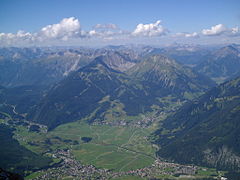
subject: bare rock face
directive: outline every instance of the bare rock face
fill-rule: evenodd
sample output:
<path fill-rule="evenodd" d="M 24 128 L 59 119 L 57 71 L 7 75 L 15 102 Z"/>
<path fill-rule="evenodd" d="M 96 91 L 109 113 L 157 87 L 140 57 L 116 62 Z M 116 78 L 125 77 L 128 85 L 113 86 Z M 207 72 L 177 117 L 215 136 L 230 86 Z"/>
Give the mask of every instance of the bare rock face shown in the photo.
<path fill-rule="evenodd" d="M 109 51 L 104 55 L 102 56 L 104 63 L 105 63 L 111 68 L 118 71 L 124 72 L 131 68 L 132 67 L 137 63 L 132 60 L 131 60 L 129 55 L 123 54 L 118 53 L 120 52 L 114 51 Z"/>

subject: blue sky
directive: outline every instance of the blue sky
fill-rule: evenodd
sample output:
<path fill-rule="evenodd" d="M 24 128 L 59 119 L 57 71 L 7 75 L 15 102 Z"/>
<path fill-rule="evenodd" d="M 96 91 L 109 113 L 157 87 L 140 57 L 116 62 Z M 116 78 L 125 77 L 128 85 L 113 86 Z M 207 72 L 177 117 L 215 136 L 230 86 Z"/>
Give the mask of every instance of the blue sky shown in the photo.
<path fill-rule="evenodd" d="M 235 28 L 240 26 L 240 0 L 37 0 L 0 0 L 0 33 L 11 33 L 15 34 L 20 30 L 31 33 L 39 32 L 45 26 L 60 23 L 65 18 L 73 17 L 79 21 L 80 29 L 88 32 L 94 29 L 93 27 L 97 24 L 115 24 L 123 31 L 133 32 L 136 28 L 138 24 L 153 24 L 159 20 L 161 20 L 161 26 L 169 32 L 167 33 L 159 33 L 155 35 L 157 36 L 169 34 L 172 36 L 177 33 L 201 33 L 203 29 L 209 29 L 216 25 L 221 24 L 225 27 L 218 27 L 225 31 L 231 32 L 230 28 Z M 236 35 L 235 37 L 232 41 L 236 41 Z M 223 34 L 222 32 L 218 34 Z"/>

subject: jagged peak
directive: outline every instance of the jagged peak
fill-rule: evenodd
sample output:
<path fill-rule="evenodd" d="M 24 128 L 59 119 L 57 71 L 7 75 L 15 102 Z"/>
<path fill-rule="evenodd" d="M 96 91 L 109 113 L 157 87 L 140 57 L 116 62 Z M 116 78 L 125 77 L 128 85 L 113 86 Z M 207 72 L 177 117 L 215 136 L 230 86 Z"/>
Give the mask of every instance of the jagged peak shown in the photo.
<path fill-rule="evenodd" d="M 112 68 L 107 64 L 106 65 L 105 58 L 107 56 L 102 55 L 95 58 L 95 59 L 86 66 L 82 68 L 79 69 L 78 72 L 87 72 L 93 70 L 101 70 L 99 69 L 103 70 L 117 73 L 121 73 L 121 72 L 116 70 Z"/>
<path fill-rule="evenodd" d="M 176 61 L 165 56 L 160 54 L 156 55 L 153 55 L 145 57 L 145 59 L 140 63 L 135 66 L 128 71 L 129 74 L 139 74 L 149 72 L 149 71 L 162 72 L 170 71 L 170 69 L 176 68 L 174 69 L 179 69 L 182 67 Z"/>
<path fill-rule="evenodd" d="M 232 55 L 239 56 L 240 53 L 239 50 L 232 45 L 228 45 L 228 46 L 223 47 L 218 50 L 213 54 L 215 54 L 217 58 L 222 57 L 229 56 L 227 55 Z"/>
<path fill-rule="evenodd" d="M 169 64 L 174 65 L 172 64 L 176 65 L 177 63 L 175 60 L 171 59 L 168 57 L 164 55 L 160 54 L 156 54 L 151 56 L 147 59 L 146 63 L 147 62 L 154 62 L 155 66 L 157 64 Z"/>

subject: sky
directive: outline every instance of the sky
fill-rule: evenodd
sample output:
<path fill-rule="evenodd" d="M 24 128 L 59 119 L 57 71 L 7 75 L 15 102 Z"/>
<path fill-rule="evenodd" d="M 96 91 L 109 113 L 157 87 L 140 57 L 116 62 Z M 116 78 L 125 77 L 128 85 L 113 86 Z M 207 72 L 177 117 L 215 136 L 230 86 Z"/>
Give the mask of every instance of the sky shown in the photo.
<path fill-rule="evenodd" d="M 240 0 L 0 0 L 0 46 L 35 46 L 68 45 L 88 45 L 125 44 L 132 43 L 161 45 L 175 43 L 215 44 L 222 43 L 240 43 Z"/>

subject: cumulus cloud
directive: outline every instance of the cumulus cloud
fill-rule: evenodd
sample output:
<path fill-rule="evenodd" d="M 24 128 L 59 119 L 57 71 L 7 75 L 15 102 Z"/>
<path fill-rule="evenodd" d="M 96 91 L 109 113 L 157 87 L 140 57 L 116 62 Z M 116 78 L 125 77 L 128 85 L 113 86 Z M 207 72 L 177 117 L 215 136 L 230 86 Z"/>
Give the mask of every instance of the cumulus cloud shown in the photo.
<path fill-rule="evenodd" d="M 102 31 L 92 30 L 88 32 L 90 38 L 91 37 L 103 37 L 116 35 L 118 33 L 111 31 Z"/>
<path fill-rule="evenodd" d="M 98 24 L 94 26 L 94 29 L 93 29 L 88 32 L 87 33 L 87 37 L 90 38 L 102 38 L 104 40 L 109 40 L 118 39 L 124 36 L 128 36 L 130 33 L 130 32 L 120 29 L 117 25 L 113 24 Z"/>
<path fill-rule="evenodd" d="M 176 35 L 174 36 L 180 37 L 193 38 L 199 37 L 199 36 L 197 32 L 192 32 L 194 33 L 176 33 Z"/>
<path fill-rule="evenodd" d="M 41 35 L 41 37 L 49 39 L 54 38 L 59 39 L 66 40 L 70 38 L 80 36 L 81 34 L 80 24 L 79 20 L 73 17 L 69 17 L 71 18 L 64 18 L 60 23 L 46 26 L 42 28 L 39 34 Z"/>
<path fill-rule="evenodd" d="M 230 30 L 230 35 L 235 36 L 240 36 L 240 31 L 239 27 L 235 27 Z"/>
<path fill-rule="evenodd" d="M 149 24 L 138 24 L 135 29 L 132 33 L 134 36 L 146 36 L 150 37 L 157 36 L 165 35 L 167 31 L 161 24 L 161 22 L 159 19 L 157 22 Z"/>
<path fill-rule="evenodd" d="M 86 32 L 82 31 L 80 27 L 80 23 L 79 20 L 73 17 L 69 17 L 71 18 L 66 18 L 62 19 L 59 23 L 45 26 L 39 31 L 35 33 L 31 33 L 22 31 L 21 30 L 14 34 L 12 33 L 0 33 L 0 45 L 3 44 L 8 45 L 35 44 L 40 43 L 49 42 L 54 40 L 56 42 L 60 40 L 61 41 L 66 41 L 70 39 L 76 38 L 80 38 L 86 36 Z"/>
<path fill-rule="evenodd" d="M 224 33 L 228 30 L 227 29 L 223 24 L 217 24 L 219 25 L 212 26 L 211 29 L 203 29 L 202 32 L 203 35 L 212 36 L 219 35 Z"/>
<path fill-rule="evenodd" d="M 115 24 L 110 24 L 112 23 L 108 24 L 97 24 L 92 28 L 97 29 L 118 29 L 118 26 Z"/>
<path fill-rule="evenodd" d="M 121 30 L 116 31 L 108 30 L 103 30 L 99 31 L 98 29 L 93 29 L 95 30 L 91 30 L 87 33 L 87 37 L 90 38 L 94 38 L 92 39 L 96 38 L 104 40 L 112 40 L 116 39 L 115 40 L 124 38 L 129 35 L 129 32 Z"/>
<path fill-rule="evenodd" d="M 228 28 L 222 24 L 217 24 L 219 25 L 212 26 L 211 29 L 204 29 L 202 30 L 202 34 L 208 36 L 212 36 L 223 35 L 223 34 L 227 36 L 239 36 L 240 34 L 240 32 L 239 27 L 229 28 Z"/>
<path fill-rule="evenodd" d="M 11 39 L 17 39 L 15 38 L 22 39 L 32 39 L 32 34 L 28 32 L 25 32 L 21 30 L 19 30 L 16 34 L 10 33 L 0 33 L 0 37 L 2 38 Z"/>
<path fill-rule="evenodd" d="M 186 32 L 185 37 L 198 37 L 198 33 L 194 32 L 192 33 L 187 33 Z"/>
<path fill-rule="evenodd" d="M 35 41 L 35 36 L 32 34 L 28 32 L 25 32 L 21 30 L 19 30 L 16 34 L 10 33 L 0 33 L 0 43 L 4 43 L 6 45 L 21 45 L 25 43 L 31 43 Z"/>
<path fill-rule="evenodd" d="M 48 25 L 42 28 L 38 31 L 33 33 L 27 32 L 21 30 L 16 33 L 0 33 L 0 46 L 18 46 L 45 45 L 74 44 L 78 44 L 82 42 L 86 42 L 91 43 L 96 41 L 101 42 L 115 41 L 126 42 L 142 41 L 143 39 L 140 37 L 158 37 L 164 35 L 166 35 L 169 31 L 161 25 L 161 21 L 159 20 L 154 23 L 146 24 L 138 24 L 133 31 L 128 31 L 120 29 L 116 24 L 98 24 L 94 26 L 92 30 L 86 31 L 82 30 L 78 19 L 74 17 L 71 17 L 62 19 L 59 23 Z M 205 36 L 211 36 L 224 35 L 228 38 L 232 38 L 236 36 L 240 36 L 240 31 L 239 27 L 228 28 L 222 24 L 217 25 L 213 26 L 209 29 L 204 29 L 199 33 L 195 32 L 191 33 L 185 32 L 181 33 L 177 33 L 166 37 L 169 41 L 174 39 L 176 37 L 180 37 L 189 38 L 192 42 L 193 38 Z M 149 41 L 153 41 L 153 38 L 145 38 L 144 41 L 148 39 Z"/>

